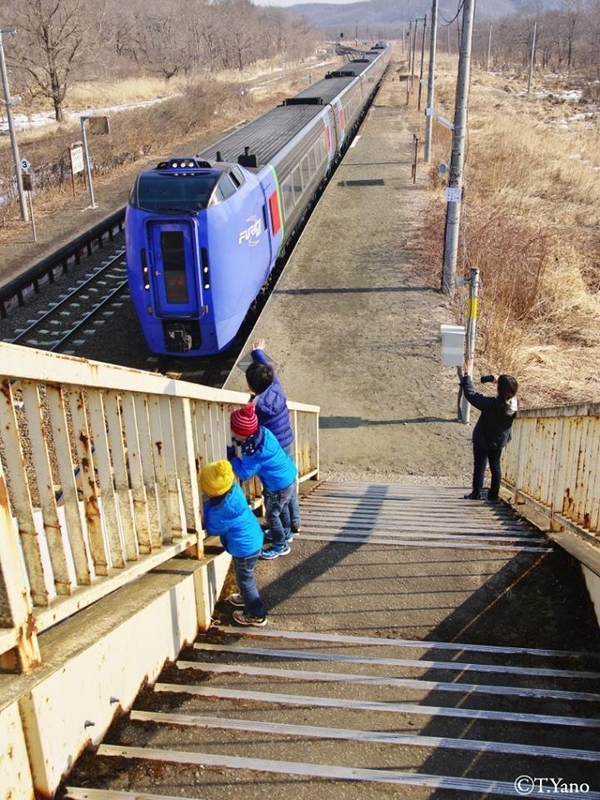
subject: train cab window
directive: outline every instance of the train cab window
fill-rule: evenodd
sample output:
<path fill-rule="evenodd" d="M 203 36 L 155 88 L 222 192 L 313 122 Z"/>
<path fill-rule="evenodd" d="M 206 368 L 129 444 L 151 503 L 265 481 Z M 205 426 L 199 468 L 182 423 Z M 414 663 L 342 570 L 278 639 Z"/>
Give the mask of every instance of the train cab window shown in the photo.
<path fill-rule="evenodd" d="M 193 211 L 206 208 L 220 173 L 211 172 L 182 174 L 151 171 L 142 173 L 134 185 L 130 198 L 131 205 L 147 211 L 162 213 L 177 213 Z"/>
<path fill-rule="evenodd" d="M 181 231 L 162 231 L 161 236 L 161 248 L 164 282 L 166 298 L 169 304 L 187 304 L 189 300 L 187 278 L 185 267 L 185 244 L 183 235 Z"/>
<path fill-rule="evenodd" d="M 214 191 L 211 199 L 210 204 L 218 203 L 232 196 L 237 191 L 236 186 L 228 174 L 222 174 Z"/>
<path fill-rule="evenodd" d="M 237 188 L 241 187 L 245 182 L 245 178 L 241 170 L 236 165 L 231 168 L 230 176 L 234 183 Z"/>

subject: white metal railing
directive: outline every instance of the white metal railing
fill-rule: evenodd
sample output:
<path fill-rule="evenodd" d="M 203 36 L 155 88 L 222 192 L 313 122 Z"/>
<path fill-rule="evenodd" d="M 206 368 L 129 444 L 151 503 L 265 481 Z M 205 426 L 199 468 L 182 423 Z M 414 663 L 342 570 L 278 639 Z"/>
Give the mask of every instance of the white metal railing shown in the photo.
<path fill-rule="evenodd" d="M 26 671 L 40 662 L 37 634 L 182 551 L 199 559 L 203 554 L 203 534 L 198 473 L 202 463 L 223 458 L 230 440 L 229 413 L 246 402 L 249 395 L 177 381 L 160 375 L 0 343 L 0 587 L 0 665 Z M 301 481 L 318 473 L 318 407 L 289 402 L 296 439 L 296 454 Z M 255 500 L 255 485 L 244 484 L 250 501 Z"/>
<path fill-rule="evenodd" d="M 503 454 L 503 482 L 513 494 L 515 503 L 524 502 L 530 504 L 547 518 L 551 530 L 572 530 L 589 541 L 599 544 L 600 512 L 600 403 L 520 411 L 513 426 L 512 441 Z"/>

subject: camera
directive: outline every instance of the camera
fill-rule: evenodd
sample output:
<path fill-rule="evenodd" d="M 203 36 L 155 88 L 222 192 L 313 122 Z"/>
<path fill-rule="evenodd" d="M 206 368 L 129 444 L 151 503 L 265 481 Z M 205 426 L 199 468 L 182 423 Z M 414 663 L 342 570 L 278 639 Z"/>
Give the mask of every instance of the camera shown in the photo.
<path fill-rule="evenodd" d="M 493 374 L 487 374 L 489 375 L 485 375 L 481 376 L 480 381 L 482 383 L 493 383 L 495 379 L 495 378 Z"/>

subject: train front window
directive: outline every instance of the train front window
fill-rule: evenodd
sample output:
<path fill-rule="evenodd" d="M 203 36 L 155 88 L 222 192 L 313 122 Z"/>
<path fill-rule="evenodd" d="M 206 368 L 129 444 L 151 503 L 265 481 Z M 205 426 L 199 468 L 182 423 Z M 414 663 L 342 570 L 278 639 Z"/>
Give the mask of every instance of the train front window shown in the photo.
<path fill-rule="evenodd" d="M 183 233 L 179 231 L 162 231 L 161 236 L 161 244 L 164 278 L 165 291 L 167 302 L 171 304 L 187 304 L 189 300 L 187 277 L 185 269 L 185 254 Z"/>
<path fill-rule="evenodd" d="M 140 175 L 132 192 L 130 200 L 132 205 L 143 210 L 160 213 L 172 213 L 191 212 L 206 208 L 210 197 L 221 173 L 219 172 L 165 174 L 164 172 L 147 172 Z"/>

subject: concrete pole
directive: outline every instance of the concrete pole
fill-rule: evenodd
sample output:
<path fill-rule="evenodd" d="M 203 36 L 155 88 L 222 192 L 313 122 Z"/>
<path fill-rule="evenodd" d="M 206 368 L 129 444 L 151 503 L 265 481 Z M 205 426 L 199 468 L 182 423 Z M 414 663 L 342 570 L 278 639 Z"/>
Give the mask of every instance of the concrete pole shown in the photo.
<path fill-rule="evenodd" d="M 470 75 L 471 50 L 475 0 L 464 0 L 462 32 L 456 94 L 452 149 L 449 176 L 449 183 L 446 193 L 447 206 L 441 291 L 452 296 L 455 286 L 456 269 L 459 235 L 459 228 L 462 193 L 463 170 L 467 115 L 468 95 Z"/>
<path fill-rule="evenodd" d="M 537 22 L 534 24 L 532 40 L 530 56 L 529 74 L 528 81 L 528 90 L 527 88 L 528 95 L 531 91 L 533 74 L 534 63 L 535 59 L 536 41 L 537 26 Z"/>
<path fill-rule="evenodd" d="M 430 40 L 430 47 L 428 73 L 428 82 L 427 105 L 425 113 L 426 117 L 425 131 L 424 158 L 425 162 L 429 163 L 431 159 L 433 119 L 434 115 L 434 91 L 435 69 L 437 41 L 437 28 L 438 0 L 432 0 L 432 16 Z"/>
<path fill-rule="evenodd" d="M 492 36 L 492 24 L 490 23 L 488 39 L 488 43 L 486 59 L 486 71 L 489 71 L 490 67 L 491 56 Z"/>
<path fill-rule="evenodd" d="M 12 112 L 12 105 L 3 45 L 3 34 L 16 34 L 18 30 L 11 28 L 4 28 L 0 30 L 0 71 L 2 82 L 5 101 L 7 118 L 14 164 L 16 183 L 19 201 L 22 220 L 28 223 L 29 219 L 29 212 L 25 196 L 21 171 L 21 163 Z"/>
<path fill-rule="evenodd" d="M 423 19 L 423 27 L 421 47 L 419 79 L 418 100 L 417 108 L 420 112 L 421 108 L 422 87 L 423 81 L 424 59 L 425 44 L 426 38 L 427 15 L 425 15 Z"/>
<path fill-rule="evenodd" d="M 416 53 L 416 44 L 418 28 L 418 17 L 415 21 L 415 23 L 412 44 L 411 69 L 411 89 L 412 89 L 414 82 L 415 63 Z"/>

